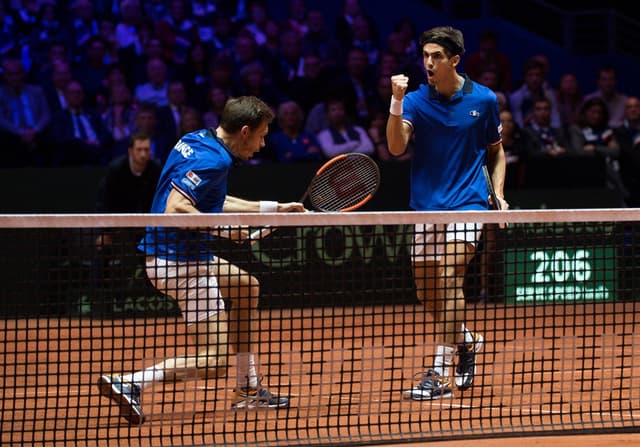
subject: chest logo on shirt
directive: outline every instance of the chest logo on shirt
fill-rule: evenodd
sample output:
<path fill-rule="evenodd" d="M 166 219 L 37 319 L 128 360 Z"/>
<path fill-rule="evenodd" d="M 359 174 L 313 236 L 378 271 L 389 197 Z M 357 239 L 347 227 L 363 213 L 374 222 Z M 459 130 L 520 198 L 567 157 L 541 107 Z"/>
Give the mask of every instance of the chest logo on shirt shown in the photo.
<path fill-rule="evenodd" d="M 476 110 L 471 110 L 469 113 L 470 116 L 475 118 L 480 116 L 480 112 Z"/>
<path fill-rule="evenodd" d="M 201 178 L 194 172 L 190 170 L 186 174 L 186 179 L 188 179 L 194 186 L 198 186 L 201 182 Z"/>

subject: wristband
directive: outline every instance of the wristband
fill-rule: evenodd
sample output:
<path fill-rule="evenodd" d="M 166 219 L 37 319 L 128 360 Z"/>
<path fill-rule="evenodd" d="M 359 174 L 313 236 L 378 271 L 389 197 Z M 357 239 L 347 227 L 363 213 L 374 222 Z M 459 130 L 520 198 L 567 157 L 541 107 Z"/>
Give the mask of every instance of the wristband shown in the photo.
<path fill-rule="evenodd" d="M 259 204 L 259 208 L 260 212 L 264 213 L 273 212 L 277 212 L 279 203 L 276 201 L 260 201 Z"/>
<path fill-rule="evenodd" d="M 390 107 L 389 111 L 391 115 L 398 116 L 402 116 L 403 110 L 403 100 L 397 100 L 393 95 L 390 103 Z"/>

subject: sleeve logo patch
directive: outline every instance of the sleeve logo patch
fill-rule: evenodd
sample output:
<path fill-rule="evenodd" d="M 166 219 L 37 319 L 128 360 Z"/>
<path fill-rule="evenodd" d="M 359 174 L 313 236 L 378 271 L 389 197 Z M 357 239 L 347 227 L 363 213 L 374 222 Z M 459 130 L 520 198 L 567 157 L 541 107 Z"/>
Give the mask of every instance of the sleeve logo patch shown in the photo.
<path fill-rule="evenodd" d="M 193 185 L 198 186 L 201 182 L 202 181 L 200 177 L 194 172 L 190 170 L 186 173 L 186 177 Z"/>

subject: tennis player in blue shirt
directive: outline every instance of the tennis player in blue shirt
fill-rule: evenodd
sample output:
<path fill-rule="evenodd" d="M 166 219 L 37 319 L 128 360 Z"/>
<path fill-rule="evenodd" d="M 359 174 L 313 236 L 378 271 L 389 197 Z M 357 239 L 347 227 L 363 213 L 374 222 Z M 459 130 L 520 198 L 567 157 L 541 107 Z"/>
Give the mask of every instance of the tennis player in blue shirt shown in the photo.
<path fill-rule="evenodd" d="M 141 424 L 145 418 L 140 403 L 141 389 L 154 382 L 181 379 L 194 369 L 201 378 L 222 376 L 227 370 L 228 345 L 233 345 L 237 354 L 238 384 L 234 392 L 234 408 L 268 407 L 275 408 L 288 406 L 288 398 L 274 395 L 261 385 L 254 355 L 258 320 L 255 311 L 259 294 L 259 284 L 255 278 L 219 256 L 213 256 L 207 243 L 214 235 L 193 230 L 176 228 L 149 228 L 139 247 L 147 255 L 146 264 L 148 278 L 158 290 L 176 299 L 195 348 L 194 354 L 169 359 L 130 374 L 101 376 L 98 384 L 101 393 L 117 403 L 123 417 L 133 424 Z M 255 96 L 232 98 L 226 104 L 217 129 L 204 129 L 184 135 L 170 152 L 159 179 L 151 209 L 151 213 L 305 212 L 303 204 L 295 202 L 249 201 L 227 195 L 227 174 L 236 161 L 249 159 L 264 146 L 268 128 L 274 116 L 269 106 Z M 248 237 L 248 231 L 236 228 L 227 235 L 235 241 Z M 232 302 L 231 308 L 227 312 L 223 298 Z"/>
<path fill-rule="evenodd" d="M 492 91 L 456 71 L 464 51 L 464 40 L 461 31 L 450 27 L 437 27 L 424 32 L 419 40 L 428 83 L 407 94 L 408 77 L 401 74 L 392 76 L 392 97 L 386 131 L 390 153 L 397 156 L 405 152 L 410 136 L 415 135 L 414 152 L 411 163 L 411 191 L 410 206 L 417 211 L 439 210 L 483 210 L 489 207 L 488 189 L 482 170 L 483 164 L 488 166 L 501 209 L 509 209 L 503 193 L 506 162 L 500 135 L 501 129 L 497 99 Z M 455 384 L 460 391 L 473 385 L 476 367 L 476 355 L 482 348 L 483 336 L 467 329 L 463 323 L 465 306 L 463 286 L 466 269 L 474 254 L 482 224 L 472 223 L 457 223 L 448 225 L 421 224 L 416 226 L 412 256 L 413 267 L 418 299 L 435 312 L 437 321 L 442 325 L 436 336 L 437 345 L 433 367 L 423 374 L 417 387 L 403 392 L 403 397 L 418 400 L 429 400 L 452 396 L 450 377 L 455 355 Z"/>

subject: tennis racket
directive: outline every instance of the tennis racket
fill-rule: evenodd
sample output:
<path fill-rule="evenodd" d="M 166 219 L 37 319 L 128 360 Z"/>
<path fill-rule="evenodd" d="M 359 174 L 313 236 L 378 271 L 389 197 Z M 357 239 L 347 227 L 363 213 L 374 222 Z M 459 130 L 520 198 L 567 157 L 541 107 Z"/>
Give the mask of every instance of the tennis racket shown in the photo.
<path fill-rule="evenodd" d="M 377 191 L 380 183 L 380 173 L 379 168 L 375 161 L 366 154 L 358 153 L 348 153 L 336 156 L 325 163 L 318 169 L 305 192 L 299 201 L 303 203 L 307 198 L 314 210 L 324 212 L 348 212 L 358 209 L 371 200 Z M 264 227 L 250 234 L 250 240 L 258 239 L 265 236 L 275 229 L 272 227 Z"/>
<path fill-rule="evenodd" d="M 492 209 L 499 210 L 501 209 L 501 204 L 497 197 L 487 166 L 483 164 L 482 168 L 483 172 L 487 185 L 490 197 L 493 203 L 490 204 Z"/>

